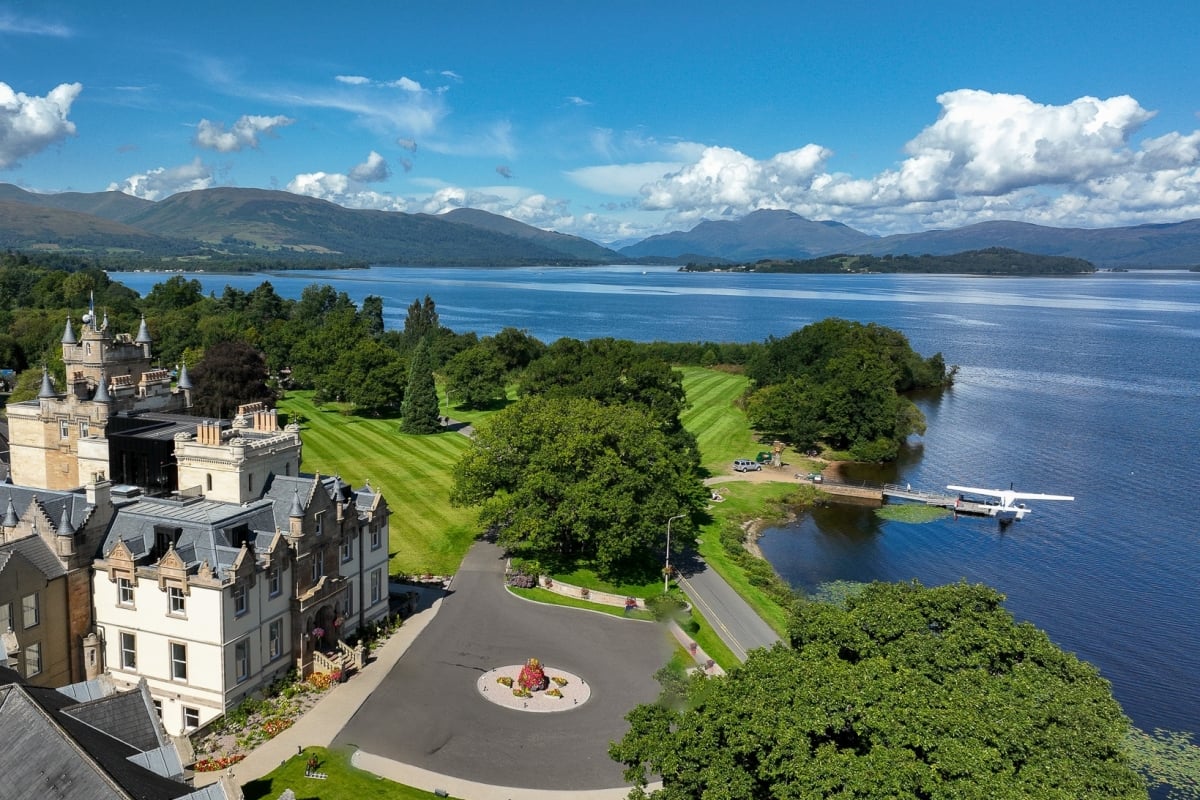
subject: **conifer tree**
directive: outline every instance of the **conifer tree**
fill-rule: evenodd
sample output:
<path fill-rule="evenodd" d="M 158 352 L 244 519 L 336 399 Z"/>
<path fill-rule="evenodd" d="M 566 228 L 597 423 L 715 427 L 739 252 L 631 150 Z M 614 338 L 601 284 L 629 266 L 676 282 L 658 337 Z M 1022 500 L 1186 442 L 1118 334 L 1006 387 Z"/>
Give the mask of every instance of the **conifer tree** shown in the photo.
<path fill-rule="evenodd" d="M 410 361 L 407 386 L 401 408 L 402 418 L 400 427 L 403 432 L 414 434 L 429 434 L 437 432 L 440 428 L 438 403 L 430 353 L 427 338 L 423 338 L 418 344 Z"/>

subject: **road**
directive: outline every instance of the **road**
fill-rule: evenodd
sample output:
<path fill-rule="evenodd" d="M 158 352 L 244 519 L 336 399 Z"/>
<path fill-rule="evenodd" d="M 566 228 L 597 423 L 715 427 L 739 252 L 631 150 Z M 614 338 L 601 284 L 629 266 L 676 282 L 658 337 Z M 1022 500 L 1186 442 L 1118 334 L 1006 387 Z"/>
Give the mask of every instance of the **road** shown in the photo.
<path fill-rule="evenodd" d="M 780 638 L 770 626 L 718 575 L 696 554 L 686 554 L 680 562 L 681 573 L 677 582 L 693 604 L 713 627 L 719 636 L 736 656 L 743 661 L 750 650 L 774 645 Z"/>
<path fill-rule="evenodd" d="M 670 637 L 663 626 L 593 612 L 526 602 L 507 592 L 503 585 L 504 557 L 497 546 L 480 541 L 471 548 L 456 575 L 437 615 L 336 738 L 334 744 L 354 744 L 362 751 L 443 775 L 500 786 L 519 786 L 534 789 L 597 789 L 623 786 L 622 767 L 607 757 L 608 743 L 621 737 L 628 728 L 623 716 L 637 704 L 654 701 L 662 689 L 652 677 L 670 656 Z M 521 663 L 536 655 L 552 670 L 556 667 L 584 678 L 593 691 L 585 704 L 563 712 L 534 714 L 493 705 L 475 689 L 480 674 L 494 668 Z"/>

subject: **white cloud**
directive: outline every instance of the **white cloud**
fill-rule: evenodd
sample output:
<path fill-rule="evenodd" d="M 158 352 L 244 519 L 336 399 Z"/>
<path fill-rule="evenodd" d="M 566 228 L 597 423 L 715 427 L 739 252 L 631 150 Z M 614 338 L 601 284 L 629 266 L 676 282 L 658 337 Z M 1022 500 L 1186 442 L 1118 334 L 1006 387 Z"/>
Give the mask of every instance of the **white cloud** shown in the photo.
<path fill-rule="evenodd" d="M 579 107 L 593 105 L 590 101 L 578 96 L 568 96 L 564 98 L 567 104 Z"/>
<path fill-rule="evenodd" d="M 285 116 L 267 116 L 243 115 L 230 129 L 226 129 L 224 123 L 203 119 L 198 123 L 194 141 L 197 146 L 215 150 L 226 153 L 240 151 L 248 147 L 257 148 L 259 143 L 258 138 L 260 134 L 273 135 L 276 128 L 293 124 L 294 120 Z"/>
<path fill-rule="evenodd" d="M 37 153 L 65 137 L 75 135 L 77 126 L 67 118 L 72 104 L 83 88 L 80 83 L 60 84 L 43 97 L 30 96 L 13 90 L 7 83 L 0 82 L 0 170 L 17 165 L 21 159 Z"/>
<path fill-rule="evenodd" d="M 422 87 L 420 83 L 406 77 L 402 77 L 393 81 L 389 81 L 385 85 L 392 87 L 401 89 L 410 92 L 419 92 L 423 91 Z"/>
<path fill-rule="evenodd" d="M 371 150 L 366 161 L 353 167 L 348 175 L 351 180 L 365 183 L 385 181 L 390 176 L 390 169 L 385 159 L 378 153 Z"/>
<path fill-rule="evenodd" d="M 364 76 L 350 75 L 336 75 L 335 80 L 339 82 L 351 85 L 363 85 L 371 83 L 370 79 Z"/>
<path fill-rule="evenodd" d="M 210 169 L 197 157 L 191 163 L 171 168 L 160 167 L 143 173 L 130 176 L 122 181 L 111 183 L 108 187 L 108 191 L 118 191 L 148 200 L 158 200 L 179 192 L 206 189 L 213 185 L 213 177 Z"/>
<path fill-rule="evenodd" d="M 417 142 L 415 140 L 408 138 L 401 137 L 396 139 L 396 144 L 402 148 L 411 152 L 416 152 L 418 148 Z"/>
<path fill-rule="evenodd" d="M 642 209 L 666 212 L 665 225 L 693 224 L 703 218 L 735 217 L 763 208 L 787 209 L 814 219 L 834 219 L 876 234 L 967 224 L 988 219 L 1015 219 L 1049 225 L 1091 227 L 1200 217 L 1200 132 L 1168 134 L 1137 143 L 1134 136 L 1155 115 L 1130 97 L 1083 97 L 1063 105 L 1042 105 L 1022 96 L 964 89 L 940 94 L 941 115 L 906 144 L 907 157 L 895 167 L 870 177 L 856 177 L 827 169 L 834 152 L 816 143 L 760 160 L 728 147 L 706 147 L 695 156 L 695 143 L 678 142 L 679 166 L 646 180 L 640 188 Z M 566 177 L 592 191 L 627 190 L 644 165 L 623 164 L 575 169 Z M 613 149 L 613 137 L 608 133 L 596 142 Z"/>
<path fill-rule="evenodd" d="M 70 38 L 74 32 L 68 27 L 59 23 L 26 18 L 16 16 L 9 12 L 0 10 L 0 33 L 7 34 L 49 36 L 57 38 Z"/>
<path fill-rule="evenodd" d="M 359 188 L 359 182 L 344 174 L 319 172 L 296 175 L 288 184 L 286 190 L 293 193 L 323 199 L 350 208 L 395 211 L 405 211 L 409 208 L 406 200 L 387 194 Z"/>
<path fill-rule="evenodd" d="M 595 192 L 616 196 L 637 196 L 642 187 L 683 168 L 684 164 L 677 162 L 646 162 L 640 163 L 607 165 L 586 167 L 568 171 L 564 173 L 567 178 L 577 185 Z"/>

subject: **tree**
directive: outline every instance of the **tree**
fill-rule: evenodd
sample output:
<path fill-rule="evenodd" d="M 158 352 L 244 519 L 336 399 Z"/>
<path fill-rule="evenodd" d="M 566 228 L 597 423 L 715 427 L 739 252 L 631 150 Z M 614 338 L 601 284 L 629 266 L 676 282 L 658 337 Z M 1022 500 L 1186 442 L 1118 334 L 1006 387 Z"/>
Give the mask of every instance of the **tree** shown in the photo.
<path fill-rule="evenodd" d="M 315 387 L 322 400 L 343 400 L 352 404 L 359 412 L 378 412 L 399 405 L 405 392 L 406 372 L 403 361 L 397 353 L 373 340 L 364 339 L 339 354 L 335 362 L 316 378 Z"/>
<path fill-rule="evenodd" d="M 266 384 L 267 370 L 262 354 L 250 345 L 239 341 L 224 341 L 206 348 L 204 357 L 189 371 L 194 387 L 192 397 L 194 411 L 198 414 L 222 418 L 231 417 L 239 405 L 260 401 L 270 405 L 274 404 L 274 394 Z"/>
<path fill-rule="evenodd" d="M 752 652 L 745 664 L 726 676 L 692 685 L 692 707 L 679 713 L 658 705 L 641 705 L 628 715 L 632 730 L 609 750 L 643 797 L 648 771 L 662 776 L 663 788 L 649 796 L 666 800 L 701 797 L 776 798 L 961 798 L 1147 798 L 1145 785 L 1130 765 L 1123 741 L 1130 726 L 1106 683 L 1091 666 L 1056 647 L 1043 632 L 1026 623 L 1017 624 L 1001 606 L 1003 596 L 988 587 L 959 584 L 930 589 L 914 584 L 873 584 L 842 608 L 820 603 L 802 603 L 790 627 L 791 645 Z"/>
<path fill-rule="evenodd" d="M 427 341 L 423 339 L 416 347 L 409 365 L 407 386 L 401 407 L 402 419 L 400 428 L 404 433 L 418 434 L 431 434 L 440 431 L 439 410 L 436 389 Z"/>
<path fill-rule="evenodd" d="M 546 345 L 536 338 L 529 335 L 527 331 L 511 327 L 506 327 L 493 336 L 483 341 L 491 347 L 502 361 L 507 372 L 521 371 L 546 351 Z"/>
<path fill-rule="evenodd" d="M 496 400 L 505 400 L 505 366 L 491 349 L 483 345 L 477 345 L 460 352 L 448 361 L 441 371 L 447 398 L 451 403 L 467 408 L 484 408 Z"/>
<path fill-rule="evenodd" d="M 687 515 L 672 528 L 672 545 L 681 549 L 695 537 L 691 517 L 703 509 L 707 495 L 688 456 L 677 451 L 652 417 L 631 405 L 606 405 L 592 399 L 529 397 L 495 414 L 477 429 L 472 445 L 456 467 L 452 503 L 480 506 L 479 525 L 498 528 L 500 544 L 524 555 L 552 561 L 588 559 L 602 574 L 647 574 L 662 562 L 666 520 L 680 513 Z"/>
<path fill-rule="evenodd" d="M 439 321 L 434 300 L 427 294 L 422 302 L 415 299 L 408 308 L 403 331 L 403 336 L 408 345 L 414 345 L 425 338 L 427 334 L 438 331 Z"/>

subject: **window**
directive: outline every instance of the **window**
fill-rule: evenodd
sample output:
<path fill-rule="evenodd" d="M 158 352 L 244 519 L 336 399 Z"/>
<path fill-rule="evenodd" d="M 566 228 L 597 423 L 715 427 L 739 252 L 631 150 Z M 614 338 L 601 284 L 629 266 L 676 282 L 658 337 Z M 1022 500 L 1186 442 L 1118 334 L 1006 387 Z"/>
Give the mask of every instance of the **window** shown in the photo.
<path fill-rule="evenodd" d="M 371 550 L 378 550 L 382 543 L 381 531 L 378 529 L 371 529 Z"/>
<path fill-rule="evenodd" d="M 29 629 L 37 626 L 40 622 L 40 609 L 39 596 L 36 592 L 24 597 L 22 602 L 23 622 L 23 628 Z"/>
<path fill-rule="evenodd" d="M 247 493 L 253 493 L 253 474 L 247 474 Z"/>
<path fill-rule="evenodd" d="M 12 608 L 9 603 L 0 604 L 0 632 L 13 629 L 13 623 Z"/>
<path fill-rule="evenodd" d="M 40 674 L 42 669 L 41 643 L 35 642 L 28 645 L 25 649 L 24 657 L 25 661 L 25 677 L 30 677 Z"/>
<path fill-rule="evenodd" d="M 319 550 L 314 550 L 311 555 L 311 580 L 315 582 L 323 575 L 323 553 Z"/>
<path fill-rule="evenodd" d="M 198 709 L 184 706 L 183 709 L 184 724 L 185 730 L 191 730 L 199 727 L 200 721 L 200 714 Z"/>
<path fill-rule="evenodd" d="M 269 659 L 273 660 L 279 657 L 282 653 L 282 620 L 275 620 L 269 624 Z"/>
<path fill-rule="evenodd" d="M 249 639 L 244 639 L 235 645 L 235 669 L 236 679 L 239 683 L 246 680 L 249 676 Z"/>
<path fill-rule="evenodd" d="M 70 429 L 70 425 L 68 420 L 60 420 L 60 438 L 65 439 L 69 438 Z"/>
<path fill-rule="evenodd" d="M 206 491 L 211 492 L 213 488 L 213 479 L 211 473 L 206 473 Z"/>
<path fill-rule="evenodd" d="M 118 601 L 121 606 L 134 606 L 134 588 L 131 580 L 127 578 L 121 577 L 117 580 L 118 586 Z"/>
<path fill-rule="evenodd" d="M 315 531 L 317 536 L 321 536 L 323 532 L 323 522 L 324 512 L 320 512 L 315 515 L 316 525 L 316 529 Z"/>
<path fill-rule="evenodd" d="M 175 615 L 186 615 L 185 595 L 182 588 L 173 586 L 168 588 L 169 598 L 169 613 Z"/>
<path fill-rule="evenodd" d="M 90 434 L 90 426 L 88 420 L 83 420 L 78 423 L 79 438 L 87 438 Z"/>
<path fill-rule="evenodd" d="M 121 665 L 123 669 L 136 670 L 136 637 L 134 633 L 126 632 L 120 632 Z"/>
<path fill-rule="evenodd" d="M 281 576 L 279 567 L 271 567 L 268 571 L 268 584 L 270 597 L 277 597 L 281 592 Z"/>
<path fill-rule="evenodd" d="M 343 541 L 341 547 L 341 559 L 343 563 L 349 562 L 353 556 L 353 536 L 347 536 Z"/>
<path fill-rule="evenodd" d="M 248 594 L 246 585 L 243 583 L 237 583 L 233 589 L 233 600 L 235 616 L 241 616 L 248 612 Z"/>
<path fill-rule="evenodd" d="M 171 642 L 170 647 L 171 675 L 174 680 L 186 681 L 188 676 L 187 661 L 187 649 L 185 644 L 181 643 Z"/>
<path fill-rule="evenodd" d="M 354 613 L 354 588 L 353 581 L 348 581 L 348 584 L 344 592 L 343 600 L 344 610 L 344 614 L 348 616 Z"/>
<path fill-rule="evenodd" d="M 162 701 L 157 699 L 152 700 L 155 712 L 157 716 L 160 721 L 162 720 L 163 710 Z"/>
<path fill-rule="evenodd" d="M 371 571 L 370 597 L 372 604 L 377 602 L 381 599 L 382 577 L 382 568 Z"/>

